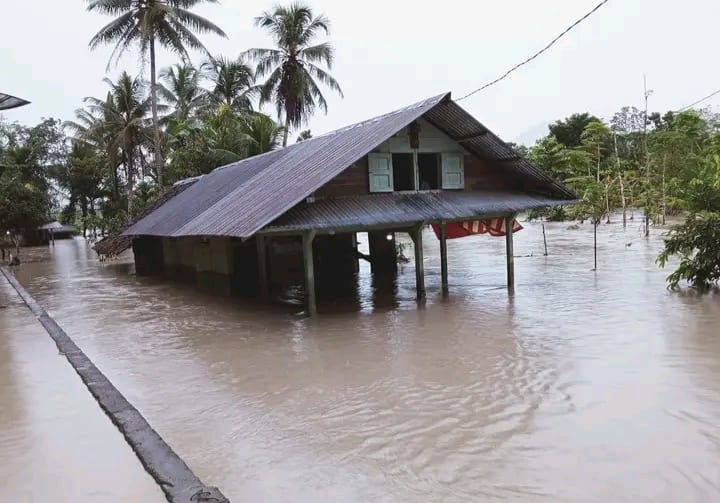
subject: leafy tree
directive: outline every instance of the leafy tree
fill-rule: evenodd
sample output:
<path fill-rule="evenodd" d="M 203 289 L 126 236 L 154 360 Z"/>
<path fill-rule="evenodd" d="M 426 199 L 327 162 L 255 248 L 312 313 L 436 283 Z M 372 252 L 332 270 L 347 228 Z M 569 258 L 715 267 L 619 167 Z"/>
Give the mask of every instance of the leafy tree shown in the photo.
<path fill-rule="evenodd" d="M 37 126 L 30 128 L 15 124 L 11 125 L 0 124 L 0 231 L 4 236 L 9 234 L 16 247 L 16 255 L 18 254 L 21 237 L 35 232 L 38 226 L 48 222 L 52 208 L 52 199 L 49 192 L 50 186 L 50 175 L 64 162 L 65 144 L 59 121 L 52 119 L 45 119 Z"/>
<path fill-rule="evenodd" d="M 147 142 L 150 135 L 150 124 L 147 118 L 150 108 L 150 103 L 144 82 L 123 72 L 116 82 L 106 78 L 104 82 L 111 88 L 104 100 L 93 97 L 85 97 L 86 110 L 78 112 L 79 122 L 71 122 L 66 125 L 76 133 L 76 139 L 93 144 L 103 144 L 107 149 L 109 159 L 116 159 L 125 167 L 123 177 L 125 181 L 128 219 L 132 211 L 132 194 L 135 180 L 138 175 L 139 167 L 144 160 L 142 145 Z"/>
<path fill-rule="evenodd" d="M 665 247 L 658 259 L 658 263 L 662 266 L 666 266 L 672 256 L 678 256 L 680 260 L 678 268 L 667 277 L 670 288 L 677 289 L 681 281 L 686 281 L 694 287 L 702 291 L 706 291 L 716 284 L 720 278 L 720 212 L 699 212 L 690 214 L 682 225 L 675 227 L 665 242 Z"/>
<path fill-rule="evenodd" d="M 95 202 L 105 196 L 106 192 L 104 185 L 105 176 L 107 172 L 108 160 L 102 151 L 83 141 L 75 141 L 64 168 L 57 178 L 60 188 L 64 189 L 69 195 L 69 201 L 63 212 L 66 221 L 74 223 L 77 209 L 79 206 L 83 228 L 83 237 L 87 234 L 86 220 L 89 214 L 96 214 Z"/>
<path fill-rule="evenodd" d="M 201 50 L 207 52 L 204 46 L 193 32 L 214 33 L 225 38 L 227 36 L 220 28 L 208 20 L 192 12 L 192 9 L 203 3 L 216 3 L 216 0 L 88 0 L 87 10 L 117 17 L 101 29 L 90 41 L 91 50 L 109 43 L 116 43 L 110 61 L 119 58 L 131 45 L 138 45 L 143 56 L 149 55 L 150 73 L 150 89 L 153 124 L 156 171 L 158 182 L 162 186 L 162 171 L 163 163 L 161 149 L 160 126 L 158 112 L 156 64 L 156 43 L 180 55 L 184 60 L 188 59 L 188 48 Z"/>
<path fill-rule="evenodd" d="M 162 83 L 158 85 L 158 92 L 160 96 L 173 110 L 170 116 L 174 119 L 181 122 L 186 120 L 194 114 L 203 104 L 206 98 L 206 92 L 200 84 L 201 74 L 191 63 L 182 63 L 161 70 L 160 77 Z"/>
<path fill-rule="evenodd" d="M 170 137 L 171 153 L 168 169 L 168 180 L 172 182 L 189 177 L 196 176 L 208 173 L 217 167 L 246 158 L 252 141 L 248 136 L 245 116 L 236 113 L 227 106 L 222 106 L 218 112 L 209 114 L 201 120 L 188 121 L 183 123 L 171 124 L 168 131 Z"/>
<path fill-rule="evenodd" d="M 305 123 L 318 106 L 327 113 L 327 103 L 318 84 L 322 84 L 343 96 L 339 83 L 319 64 L 324 64 L 329 70 L 332 66 L 334 52 L 331 43 L 325 42 L 313 45 L 316 36 L 321 32 L 329 34 L 330 20 L 322 15 L 314 16 L 310 7 L 299 3 L 293 3 L 288 6 L 278 6 L 272 11 L 265 12 L 256 19 L 256 25 L 266 29 L 274 39 L 277 49 L 250 49 L 244 54 L 257 61 L 256 74 L 260 77 L 268 76 L 260 88 L 260 103 L 273 102 L 277 110 L 278 118 L 284 121 L 285 131 L 283 141 L 283 147 L 287 145 L 288 132 L 291 127 L 298 127 Z"/>
<path fill-rule="evenodd" d="M 308 129 L 309 130 L 304 130 L 300 132 L 296 140 L 296 143 L 298 143 L 312 138 L 312 134 L 310 130 Z"/>
<path fill-rule="evenodd" d="M 277 148 L 281 145 L 282 139 L 284 135 L 285 129 L 268 116 L 263 114 L 245 116 L 242 126 L 242 129 L 249 140 L 248 153 L 249 156 L 257 155 L 268 152 Z"/>
<path fill-rule="evenodd" d="M 579 147 L 581 144 L 581 136 L 587 125 L 592 122 L 602 122 L 598 118 L 587 113 L 576 113 L 563 120 L 559 120 L 549 126 L 550 133 L 562 144 L 569 148 Z"/>
<path fill-rule="evenodd" d="M 258 93 L 258 89 L 255 85 L 255 76 L 252 68 L 241 58 L 233 60 L 221 56 L 211 58 L 203 64 L 202 69 L 205 76 L 211 83 L 211 88 L 208 94 L 209 101 L 217 111 L 223 105 L 237 112 L 252 110 L 252 98 Z"/>

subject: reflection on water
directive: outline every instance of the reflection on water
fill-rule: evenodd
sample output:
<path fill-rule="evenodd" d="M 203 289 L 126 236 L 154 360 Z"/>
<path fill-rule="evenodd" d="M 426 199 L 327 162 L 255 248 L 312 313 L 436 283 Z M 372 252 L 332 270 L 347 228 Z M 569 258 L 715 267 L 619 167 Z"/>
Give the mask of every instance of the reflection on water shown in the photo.
<path fill-rule="evenodd" d="M 505 288 L 504 240 L 481 236 L 449 242 L 451 296 L 445 301 L 440 294 L 439 246 L 430 232 L 425 237 L 427 304 L 419 309 L 415 301 L 413 264 L 405 265 L 391 285 L 375 282 L 363 264 L 352 298 L 324 299 L 318 319 L 296 316 L 297 307 L 265 307 L 195 292 L 192 288 L 154 279 L 134 278 L 129 262 L 97 263 L 83 241 L 58 242 L 48 262 L 24 264 L 17 273 L 21 281 L 206 483 L 219 486 L 233 501 L 304 502 L 568 501 L 597 502 L 687 502 L 720 500 L 720 298 L 672 293 L 665 290 L 664 275 L 653 262 L 662 243 L 657 233 L 646 242 L 635 227 L 601 226 L 598 273 L 592 271 L 592 228 L 568 231 L 562 223 L 547 225 L 550 257 L 542 257 L 542 235 L 537 224 L 527 224 L 516 240 L 516 295 L 510 299 Z M 12 445 L 2 447 L 6 458 L 15 456 Z M 3 365 L 14 357 L 3 352 Z"/>
<path fill-rule="evenodd" d="M 0 283 L 0 483 L 4 501 L 36 503 L 76 503 L 80 502 L 115 503 L 125 501 L 162 501 L 162 493 L 146 473 L 123 438 L 96 404 L 78 377 L 41 326 L 2 276 Z"/>

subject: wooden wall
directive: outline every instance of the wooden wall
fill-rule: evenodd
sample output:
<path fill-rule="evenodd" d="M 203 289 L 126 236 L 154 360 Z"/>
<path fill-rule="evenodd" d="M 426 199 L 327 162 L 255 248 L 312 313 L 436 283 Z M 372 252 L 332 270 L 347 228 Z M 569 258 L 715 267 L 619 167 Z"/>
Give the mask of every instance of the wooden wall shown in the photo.
<path fill-rule="evenodd" d="M 465 191 L 492 190 L 504 190 L 519 189 L 520 185 L 514 177 L 507 173 L 503 173 L 501 165 L 493 165 L 488 162 L 471 155 L 464 156 L 464 163 Z"/>
<path fill-rule="evenodd" d="M 502 164 L 492 165 L 482 159 L 476 157 L 431 125 L 420 119 L 420 153 L 442 153 L 453 152 L 464 153 L 464 165 L 465 191 L 486 190 L 499 190 L 520 189 L 524 186 L 521 181 L 504 171 Z M 313 194 L 318 198 L 339 197 L 369 194 L 368 160 L 366 155 Z M 376 148 L 373 152 L 380 152 L 403 153 L 412 152 L 410 148 L 407 127 Z"/>
<path fill-rule="evenodd" d="M 367 157 L 361 159 L 335 178 L 315 192 L 315 197 L 321 198 L 326 197 L 338 197 L 369 194 L 369 183 Z"/>

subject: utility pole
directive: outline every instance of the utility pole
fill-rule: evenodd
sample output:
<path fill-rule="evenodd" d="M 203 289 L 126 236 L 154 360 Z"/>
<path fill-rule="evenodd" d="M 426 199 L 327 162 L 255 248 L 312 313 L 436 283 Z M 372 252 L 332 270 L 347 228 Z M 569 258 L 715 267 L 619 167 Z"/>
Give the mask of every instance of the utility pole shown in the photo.
<path fill-rule="evenodd" d="M 651 178 L 650 173 L 648 149 L 647 135 L 648 111 L 648 99 L 653 91 L 648 89 L 646 75 L 643 73 L 644 97 L 644 108 L 643 139 L 644 161 L 647 183 L 646 203 L 644 212 L 645 214 L 645 237 L 649 237 L 649 226 L 650 218 L 649 214 L 650 198 Z"/>

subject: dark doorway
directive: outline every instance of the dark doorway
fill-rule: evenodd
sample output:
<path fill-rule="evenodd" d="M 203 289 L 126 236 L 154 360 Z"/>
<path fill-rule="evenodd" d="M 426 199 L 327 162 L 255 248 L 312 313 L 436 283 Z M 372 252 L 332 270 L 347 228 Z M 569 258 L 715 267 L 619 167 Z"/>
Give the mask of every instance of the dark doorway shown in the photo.
<path fill-rule="evenodd" d="M 401 153 L 399 154 L 392 154 L 393 178 L 394 191 L 410 191 L 415 189 L 414 182 L 414 175 L 413 158 L 412 154 L 406 153 Z"/>
<path fill-rule="evenodd" d="M 435 190 L 440 188 L 440 155 L 432 153 L 434 154 L 418 154 L 419 175 L 420 181 L 420 190 Z"/>

